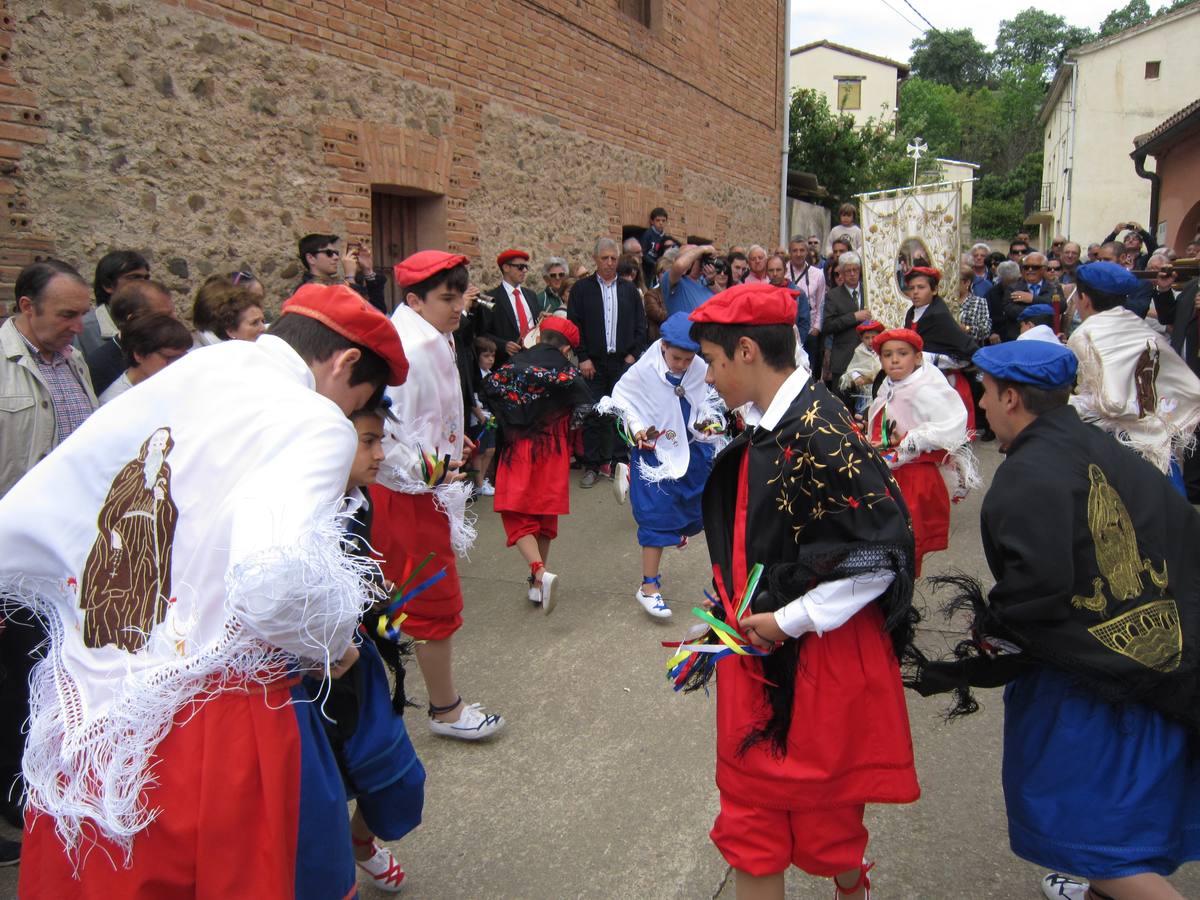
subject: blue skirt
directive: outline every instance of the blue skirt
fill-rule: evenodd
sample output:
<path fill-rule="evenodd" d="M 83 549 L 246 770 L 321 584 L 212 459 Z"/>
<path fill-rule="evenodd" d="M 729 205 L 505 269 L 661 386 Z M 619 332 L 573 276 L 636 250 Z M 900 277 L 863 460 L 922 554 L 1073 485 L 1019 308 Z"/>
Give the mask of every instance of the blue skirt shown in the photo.
<path fill-rule="evenodd" d="M 701 499 L 714 456 L 712 444 L 695 441 L 689 443 L 690 457 L 688 469 L 681 479 L 648 483 L 640 477 L 639 470 L 644 466 L 650 467 L 658 465 L 657 457 L 650 451 L 631 450 L 629 499 L 637 526 L 638 544 L 643 547 L 665 547 L 677 545 L 683 537 L 697 534 L 702 531 Z"/>
<path fill-rule="evenodd" d="M 1141 703 L 1116 707 L 1071 684 L 1066 676 L 1046 667 L 1009 684 L 1005 690 L 1003 782 L 1008 816 L 1010 844 L 1015 854 L 1045 868 L 1093 879 L 1114 879 L 1142 873 L 1171 874 L 1184 862 L 1200 859 L 1200 762 L 1189 757 L 1187 730 Z"/>

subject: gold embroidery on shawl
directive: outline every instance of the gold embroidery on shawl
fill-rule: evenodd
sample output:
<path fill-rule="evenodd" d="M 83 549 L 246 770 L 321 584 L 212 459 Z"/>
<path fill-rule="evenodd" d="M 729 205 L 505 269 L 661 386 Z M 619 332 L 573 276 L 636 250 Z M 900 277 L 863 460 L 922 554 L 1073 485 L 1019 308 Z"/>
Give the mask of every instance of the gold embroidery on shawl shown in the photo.
<path fill-rule="evenodd" d="M 1180 664 L 1182 645 L 1182 635 L 1177 605 L 1173 599 L 1165 598 L 1145 604 L 1105 622 L 1089 628 L 1089 632 L 1108 648 L 1123 655 L 1148 668 L 1164 672 L 1174 671 Z"/>

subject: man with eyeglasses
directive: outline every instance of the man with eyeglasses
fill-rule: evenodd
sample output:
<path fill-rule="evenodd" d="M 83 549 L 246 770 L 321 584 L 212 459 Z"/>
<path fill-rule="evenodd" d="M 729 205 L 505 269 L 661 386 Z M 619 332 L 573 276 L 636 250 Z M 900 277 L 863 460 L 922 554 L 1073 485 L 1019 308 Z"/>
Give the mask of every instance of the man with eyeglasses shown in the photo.
<path fill-rule="evenodd" d="M 348 245 L 345 258 L 337 247 L 340 240 L 339 235 L 312 233 L 301 238 L 298 247 L 298 257 L 306 270 L 297 288 L 313 282 L 329 285 L 345 284 L 382 312 L 388 312 L 385 296 L 386 278 L 375 273 L 370 246 L 363 244 Z M 343 274 L 339 272 L 339 266 L 344 264 Z"/>
<path fill-rule="evenodd" d="M 1004 341 L 1015 340 L 1020 332 L 1019 316 L 1033 303 L 1049 304 L 1055 309 L 1054 331 L 1059 334 L 1062 330 L 1061 316 L 1065 305 L 1061 287 L 1046 280 L 1045 273 L 1047 262 L 1045 254 L 1035 251 L 1026 255 L 1021 263 L 1022 280 L 1009 288 L 1003 302 L 1002 319 L 997 329 L 995 322 L 994 327 Z"/>
<path fill-rule="evenodd" d="M 1024 257 L 1029 253 L 1028 242 L 1018 238 L 1011 241 L 1008 255 L 1010 259 L 1020 263 Z"/>
<path fill-rule="evenodd" d="M 535 292 L 523 286 L 528 274 L 530 257 L 528 252 L 517 249 L 507 249 L 498 255 L 496 262 L 502 277 L 502 283 L 488 293 L 493 305 L 485 329 L 497 346 L 496 367 L 500 366 L 511 356 L 521 351 L 523 340 L 537 324 L 543 308 Z"/>
<path fill-rule="evenodd" d="M 1075 273 L 1081 259 L 1081 248 L 1079 244 L 1068 240 L 1063 246 L 1059 258 L 1062 268 L 1062 272 L 1058 282 L 1063 285 L 1075 283 Z"/>
<path fill-rule="evenodd" d="M 565 304 L 563 294 L 567 281 L 567 261 L 561 257 L 553 256 L 548 258 L 543 265 L 543 280 L 546 287 L 536 296 L 544 314 L 553 313 Z"/>
<path fill-rule="evenodd" d="M 825 259 L 821 252 L 821 240 L 818 235 L 809 235 L 807 240 L 808 256 L 809 264 L 815 267 L 822 268 Z"/>

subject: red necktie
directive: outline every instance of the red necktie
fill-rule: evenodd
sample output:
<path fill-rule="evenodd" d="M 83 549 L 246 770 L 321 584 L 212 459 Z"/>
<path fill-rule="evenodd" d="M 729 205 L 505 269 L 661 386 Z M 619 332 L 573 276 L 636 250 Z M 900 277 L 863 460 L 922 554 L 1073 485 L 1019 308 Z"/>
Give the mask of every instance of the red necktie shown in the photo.
<path fill-rule="evenodd" d="M 519 328 L 520 340 L 524 339 L 530 330 L 524 302 L 521 294 L 519 288 L 514 288 L 513 293 Z"/>

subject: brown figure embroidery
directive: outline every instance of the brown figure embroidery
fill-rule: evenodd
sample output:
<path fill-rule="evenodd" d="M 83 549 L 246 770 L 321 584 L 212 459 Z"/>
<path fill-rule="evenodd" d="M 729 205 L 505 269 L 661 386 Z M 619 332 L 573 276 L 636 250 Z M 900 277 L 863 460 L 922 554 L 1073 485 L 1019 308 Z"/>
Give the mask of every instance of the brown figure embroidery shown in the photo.
<path fill-rule="evenodd" d="M 171 556 L 178 511 L 170 495 L 171 471 L 166 459 L 174 445 L 168 428 L 159 428 L 142 444 L 138 457 L 125 465 L 114 479 L 98 517 L 99 533 L 86 559 L 81 586 L 81 607 L 85 615 L 83 638 L 85 645 L 94 649 L 110 644 L 134 653 L 146 645 L 151 629 L 164 619 L 171 590 Z"/>

